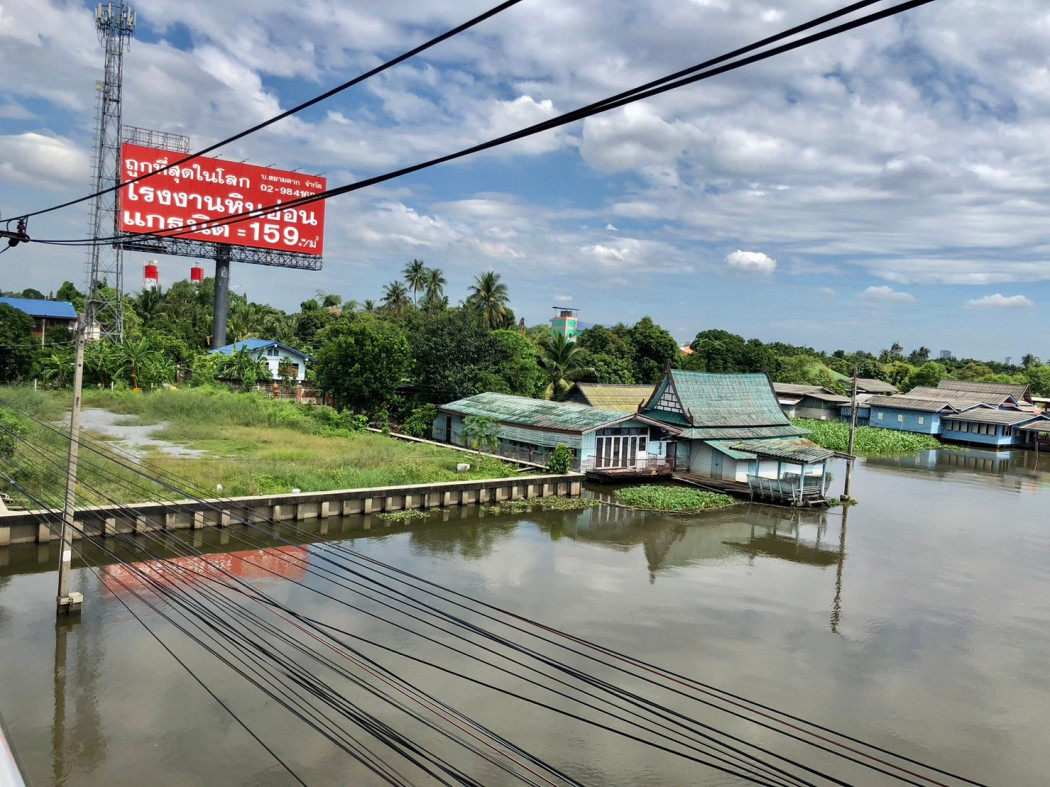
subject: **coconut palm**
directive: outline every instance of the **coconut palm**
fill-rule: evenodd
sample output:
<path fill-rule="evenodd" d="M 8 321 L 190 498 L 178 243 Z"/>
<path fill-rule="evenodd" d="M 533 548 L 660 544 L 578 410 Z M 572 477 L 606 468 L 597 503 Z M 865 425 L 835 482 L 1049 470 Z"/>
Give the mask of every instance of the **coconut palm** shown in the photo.
<path fill-rule="evenodd" d="M 419 292 L 423 291 L 426 286 L 426 282 L 428 270 L 422 260 L 414 259 L 403 269 L 404 280 L 413 294 L 413 303 L 415 303 Z"/>
<path fill-rule="evenodd" d="M 384 287 L 384 293 L 383 306 L 395 316 L 399 317 L 403 314 L 405 309 L 409 304 L 408 292 L 404 284 L 399 281 L 393 281 Z"/>
<path fill-rule="evenodd" d="M 488 271 L 475 277 L 475 282 L 471 285 L 468 303 L 482 314 L 490 328 L 496 328 L 501 325 L 507 314 L 507 304 L 509 300 L 509 293 L 506 285 L 501 282 L 501 275 L 493 271 Z"/>
<path fill-rule="evenodd" d="M 424 285 L 425 287 L 424 302 L 428 305 L 432 306 L 438 304 L 441 300 L 444 294 L 444 287 L 447 281 L 441 269 L 437 268 L 429 268 L 426 272 Z"/>
<path fill-rule="evenodd" d="M 362 302 L 361 307 L 362 311 L 366 313 L 375 313 L 377 310 L 377 308 L 374 300 L 370 299 L 366 299 Z"/>
<path fill-rule="evenodd" d="M 587 375 L 593 374 L 594 370 L 586 365 L 587 353 L 574 342 L 567 340 L 563 334 L 557 333 L 539 343 L 537 362 L 549 382 L 544 393 L 544 398 L 553 399 L 569 390 L 571 382 Z"/>
<path fill-rule="evenodd" d="M 500 422 L 494 418 L 483 416 L 469 416 L 464 419 L 462 433 L 462 437 L 466 445 L 476 449 L 480 458 L 483 448 L 487 448 L 491 451 L 496 451 L 500 443 Z"/>

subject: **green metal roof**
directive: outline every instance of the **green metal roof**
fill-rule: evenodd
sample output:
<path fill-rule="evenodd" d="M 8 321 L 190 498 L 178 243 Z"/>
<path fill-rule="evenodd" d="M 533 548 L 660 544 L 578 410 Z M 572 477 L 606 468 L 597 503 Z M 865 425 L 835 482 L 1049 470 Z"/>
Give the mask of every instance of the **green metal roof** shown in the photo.
<path fill-rule="evenodd" d="M 739 450 L 734 447 L 737 441 L 731 440 L 709 440 L 707 444 L 734 460 L 754 459 L 758 457 L 756 454 Z"/>
<path fill-rule="evenodd" d="M 441 406 L 440 411 L 467 416 L 486 416 L 497 420 L 502 423 L 580 433 L 604 427 L 617 422 L 637 418 L 636 414 L 620 411 L 601 409 L 579 404 L 536 399 L 492 392 L 486 392 Z"/>
<path fill-rule="evenodd" d="M 683 419 L 693 428 L 683 430 L 682 435 L 691 439 L 742 439 L 795 436 L 806 432 L 792 425 L 782 410 L 767 376 L 763 374 L 718 374 L 669 370 L 642 412 L 663 421 L 679 424 Z M 652 409 L 669 386 L 673 389 L 686 413 L 685 419 L 674 414 Z"/>
<path fill-rule="evenodd" d="M 831 451 L 823 448 L 808 440 L 797 439 L 776 439 L 736 441 L 732 445 L 733 449 L 752 453 L 763 456 L 800 463 L 816 463 L 825 461 L 834 455 Z"/>

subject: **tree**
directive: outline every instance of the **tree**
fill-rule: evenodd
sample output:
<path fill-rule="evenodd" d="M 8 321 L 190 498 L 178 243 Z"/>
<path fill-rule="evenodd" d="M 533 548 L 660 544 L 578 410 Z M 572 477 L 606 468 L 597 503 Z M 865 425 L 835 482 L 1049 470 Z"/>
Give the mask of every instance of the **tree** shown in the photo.
<path fill-rule="evenodd" d="M 909 374 L 904 382 L 903 389 L 908 390 L 918 387 L 929 387 L 936 388 L 947 372 L 941 364 L 932 361 L 926 363 L 922 366 Z"/>
<path fill-rule="evenodd" d="M 555 333 L 539 346 L 538 363 L 547 380 L 547 385 L 543 393 L 543 398 L 552 399 L 563 394 L 571 387 L 570 383 L 587 375 L 593 374 L 594 370 L 587 365 L 587 351 L 582 349 L 575 342 L 569 341 L 562 333 Z"/>
<path fill-rule="evenodd" d="M 1041 361 L 1038 357 L 1030 353 L 1023 355 L 1021 362 L 1021 366 L 1026 372 L 1034 366 L 1040 365 Z"/>
<path fill-rule="evenodd" d="M 458 308 L 449 310 L 421 313 L 411 322 L 409 338 L 414 362 L 413 381 L 430 400 L 442 403 L 469 396 L 492 388 L 492 383 L 503 361 L 503 345 L 487 327 L 476 312 Z"/>
<path fill-rule="evenodd" d="M 0 304 L 0 383 L 9 383 L 27 376 L 32 366 L 35 352 L 39 344 L 31 334 L 36 323 L 31 316 L 7 304 Z"/>
<path fill-rule="evenodd" d="M 927 347 L 922 346 L 911 352 L 908 357 L 908 362 L 914 365 L 919 366 L 929 361 L 930 351 Z"/>
<path fill-rule="evenodd" d="M 423 261 L 418 259 L 413 259 L 403 270 L 404 280 L 413 294 L 413 303 L 417 303 L 418 293 L 424 290 L 426 286 L 428 271 Z"/>
<path fill-rule="evenodd" d="M 593 372 L 585 378 L 603 384 L 631 384 L 635 383 L 632 366 L 627 358 L 604 353 L 589 353 L 587 363 Z"/>
<path fill-rule="evenodd" d="M 647 316 L 638 321 L 630 330 L 631 344 L 634 350 L 633 361 L 636 382 L 643 384 L 655 384 L 662 375 L 665 368 L 676 362 L 679 354 L 678 344 L 668 332 L 656 324 Z"/>
<path fill-rule="evenodd" d="M 1031 387 L 1032 395 L 1043 397 L 1050 396 L 1050 365 L 1039 363 L 1033 363 L 1026 370 L 1024 376 L 1025 379 Z"/>
<path fill-rule="evenodd" d="M 465 446 L 477 449 L 480 458 L 483 447 L 488 447 L 493 453 L 500 445 L 500 424 L 496 419 L 484 416 L 467 416 L 464 420 L 462 434 Z"/>
<path fill-rule="evenodd" d="M 374 318 L 361 318 L 333 327 L 332 337 L 318 352 L 316 370 L 317 383 L 322 389 L 333 392 L 342 406 L 369 412 L 376 412 L 396 402 L 396 387 L 407 377 L 411 364 L 410 346 L 402 329 L 395 324 Z"/>
<path fill-rule="evenodd" d="M 509 294 L 507 286 L 501 282 L 501 275 L 493 271 L 488 271 L 475 277 L 475 282 L 471 285 L 468 304 L 480 312 L 490 328 L 497 328 L 502 325 L 508 314 L 507 305 L 509 301 Z"/>
<path fill-rule="evenodd" d="M 384 287 L 384 292 L 383 307 L 396 317 L 402 316 L 409 303 L 408 293 L 404 285 L 398 281 L 392 281 Z"/>
<path fill-rule="evenodd" d="M 441 269 L 437 268 L 431 268 L 426 271 L 424 285 L 425 289 L 424 300 L 425 305 L 429 308 L 433 308 L 441 304 L 444 297 L 444 287 L 447 281 Z"/>
<path fill-rule="evenodd" d="M 594 325 L 581 332 L 577 340 L 579 345 L 593 355 L 604 354 L 621 358 L 630 358 L 634 352 L 626 336 L 626 330 L 621 334 L 609 329 L 602 325 Z"/>
<path fill-rule="evenodd" d="M 540 394 L 546 382 L 543 372 L 538 362 L 536 346 L 525 336 L 513 330 L 500 330 L 492 332 L 492 338 L 498 346 L 497 366 L 494 371 L 505 385 L 507 393 L 529 397 L 534 397 Z"/>
<path fill-rule="evenodd" d="M 56 300 L 70 302 L 78 313 L 82 313 L 84 306 L 84 296 L 80 293 L 72 282 L 65 280 L 56 293 Z"/>

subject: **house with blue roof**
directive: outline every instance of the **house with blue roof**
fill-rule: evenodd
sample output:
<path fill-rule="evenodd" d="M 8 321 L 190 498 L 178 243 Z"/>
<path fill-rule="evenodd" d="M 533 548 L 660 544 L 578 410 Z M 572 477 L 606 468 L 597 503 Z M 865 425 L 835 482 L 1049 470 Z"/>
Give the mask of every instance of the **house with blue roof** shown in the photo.
<path fill-rule="evenodd" d="M 43 344 L 48 334 L 57 329 L 63 333 L 67 333 L 75 328 L 78 316 L 76 311 L 71 302 L 7 297 L 0 297 L 0 303 L 6 304 L 34 318 L 35 324 L 32 334 Z"/>
<path fill-rule="evenodd" d="M 306 363 L 315 360 L 312 356 L 290 347 L 278 341 L 250 338 L 212 350 L 209 354 L 223 354 L 231 357 L 237 351 L 246 350 L 259 360 L 264 360 L 267 364 L 273 379 L 278 380 L 286 378 L 301 382 L 305 379 Z"/>

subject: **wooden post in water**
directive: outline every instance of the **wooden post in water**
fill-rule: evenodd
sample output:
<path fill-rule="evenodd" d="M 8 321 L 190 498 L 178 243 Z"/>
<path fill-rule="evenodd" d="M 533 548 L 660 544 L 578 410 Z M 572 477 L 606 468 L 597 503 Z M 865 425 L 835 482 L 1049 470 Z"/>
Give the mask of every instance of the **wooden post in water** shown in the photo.
<path fill-rule="evenodd" d="M 857 369 L 855 369 L 852 380 L 851 403 L 851 418 L 847 452 L 848 454 L 845 479 L 844 484 L 844 490 L 841 498 L 844 503 L 851 501 L 851 484 L 854 461 L 854 452 L 855 436 L 857 421 Z"/>

